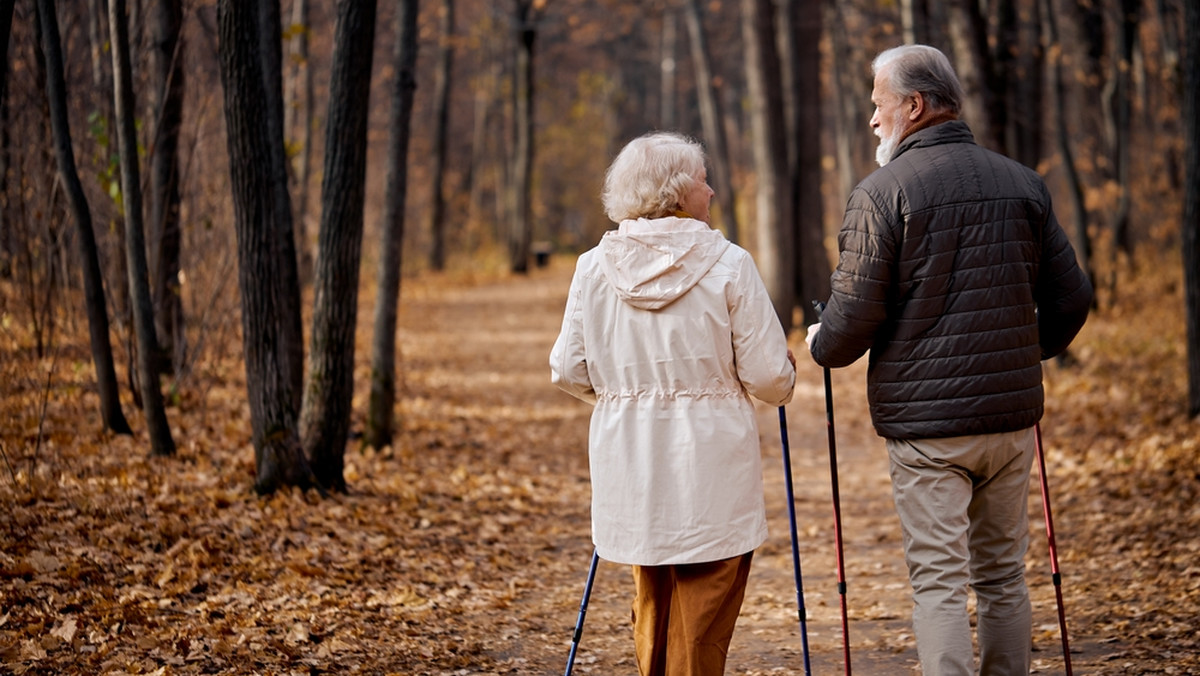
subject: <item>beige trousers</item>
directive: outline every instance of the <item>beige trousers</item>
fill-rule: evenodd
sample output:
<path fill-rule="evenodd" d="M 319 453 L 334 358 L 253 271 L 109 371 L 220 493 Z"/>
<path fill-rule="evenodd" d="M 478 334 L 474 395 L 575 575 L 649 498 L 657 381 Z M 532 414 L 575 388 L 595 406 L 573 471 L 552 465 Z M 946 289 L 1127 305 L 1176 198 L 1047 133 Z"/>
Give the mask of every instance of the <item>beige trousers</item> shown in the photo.
<path fill-rule="evenodd" d="M 968 586 L 976 594 L 980 676 L 1026 676 L 1029 672 L 1031 657 L 1031 610 L 1023 563 L 1030 535 L 1027 511 L 1031 463 L 1035 453 L 1033 428 L 1010 433 L 926 440 L 887 440 L 895 505 L 902 524 L 904 547 L 913 593 L 913 626 L 924 676 L 969 676 L 974 673 L 974 660 L 967 604 Z"/>
<path fill-rule="evenodd" d="M 632 567 L 636 593 L 632 611 L 638 668 L 641 676 L 722 676 L 724 670 L 728 649 L 744 597 L 752 557 L 751 553 L 719 561 L 696 564 Z"/>

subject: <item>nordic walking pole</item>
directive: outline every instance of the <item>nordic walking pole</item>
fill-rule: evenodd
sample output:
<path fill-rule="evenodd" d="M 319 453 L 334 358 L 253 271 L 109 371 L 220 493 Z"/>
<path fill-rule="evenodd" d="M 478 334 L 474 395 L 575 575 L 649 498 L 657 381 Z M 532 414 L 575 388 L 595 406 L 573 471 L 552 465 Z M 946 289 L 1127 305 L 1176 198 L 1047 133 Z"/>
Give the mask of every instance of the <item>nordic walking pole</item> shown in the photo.
<path fill-rule="evenodd" d="M 1064 604 L 1061 586 L 1061 576 L 1058 563 L 1056 542 L 1054 534 L 1046 468 L 1040 427 L 1040 423 L 1035 423 L 1035 447 L 1038 461 L 1041 484 L 1041 491 L 1051 564 L 1052 578 L 1055 591 L 1059 624 L 1063 649 L 1065 669 L 1067 676 L 1073 676 Z"/>
<path fill-rule="evenodd" d="M 572 672 L 575 658 L 582 632 L 587 608 L 599 559 L 598 552 L 594 549 L 582 599 L 573 636 L 572 643 L 564 676 L 570 676 Z"/>
<path fill-rule="evenodd" d="M 826 414 L 831 479 L 837 568 L 837 577 L 843 636 L 843 651 L 846 676 L 851 674 L 851 662 L 847 602 L 846 596 L 847 588 L 844 570 L 840 501 L 838 481 L 836 443 L 831 380 L 831 371 L 829 367 L 823 367 Z M 819 301 L 812 301 L 819 320 L 825 305 Z"/>
<path fill-rule="evenodd" d="M 808 639 L 806 621 L 806 608 L 804 598 L 801 565 L 799 551 L 792 476 L 785 406 L 779 406 L 778 410 L 779 414 L 783 462 L 791 537 L 792 556 L 799 620 L 801 632 L 804 667 L 805 676 L 811 676 Z"/>

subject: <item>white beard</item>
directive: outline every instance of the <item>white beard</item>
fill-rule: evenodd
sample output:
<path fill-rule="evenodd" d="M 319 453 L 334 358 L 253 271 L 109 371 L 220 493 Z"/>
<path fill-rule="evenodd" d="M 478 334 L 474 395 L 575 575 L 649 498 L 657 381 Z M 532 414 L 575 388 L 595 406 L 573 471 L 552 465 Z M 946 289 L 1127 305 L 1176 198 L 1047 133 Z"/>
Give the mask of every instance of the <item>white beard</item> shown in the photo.
<path fill-rule="evenodd" d="M 895 149 L 896 143 L 893 137 L 888 139 L 882 139 L 877 147 L 875 157 L 876 161 L 880 167 L 885 166 L 889 161 Z"/>
<path fill-rule="evenodd" d="M 890 138 L 881 138 L 880 142 L 876 150 L 876 161 L 880 167 L 886 166 L 890 160 L 895 151 L 900 139 L 900 134 L 897 129 Z"/>
<path fill-rule="evenodd" d="M 888 138 L 884 138 L 880 135 L 880 142 L 876 150 L 876 160 L 880 167 L 882 167 L 889 163 L 902 137 L 904 129 L 902 127 L 904 118 L 902 112 L 898 110 L 893 119 L 892 129 L 893 129 L 892 135 Z M 879 136 L 877 129 L 875 134 Z"/>

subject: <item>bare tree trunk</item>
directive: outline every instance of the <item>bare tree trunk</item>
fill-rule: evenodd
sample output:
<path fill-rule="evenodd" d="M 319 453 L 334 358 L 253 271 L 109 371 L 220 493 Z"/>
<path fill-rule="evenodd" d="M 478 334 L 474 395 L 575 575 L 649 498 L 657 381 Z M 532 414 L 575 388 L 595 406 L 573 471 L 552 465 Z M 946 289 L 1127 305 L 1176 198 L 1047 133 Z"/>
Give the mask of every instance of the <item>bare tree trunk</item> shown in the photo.
<path fill-rule="evenodd" d="M 1113 149 L 1114 163 L 1116 167 L 1119 196 L 1113 223 L 1113 237 L 1117 252 L 1132 253 L 1132 245 L 1129 229 L 1131 206 L 1130 174 L 1132 133 L 1133 67 L 1136 46 L 1140 3 L 1136 0 L 1120 0 L 1120 19 L 1118 23 L 1118 62 L 1115 67 L 1116 89 L 1114 97 L 1115 145 Z M 1112 281 L 1115 293 L 1115 275 Z"/>
<path fill-rule="evenodd" d="M 676 79 L 677 61 L 676 57 L 677 45 L 677 17 L 675 11 L 668 9 L 663 13 L 659 64 L 660 76 L 660 105 L 659 128 L 664 129 L 675 129 L 676 123 L 675 101 L 677 90 Z"/>
<path fill-rule="evenodd" d="M 382 227 L 383 231 L 382 253 L 378 273 L 378 291 L 375 310 L 371 363 L 371 383 L 366 434 L 366 443 L 376 448 L 382 448 L 392 444 L 394 424 L 393 414 L 396 397 L 396 334 L 401 275 L 402 250 L 405 227 L 405 210 L 407 191 L 407 164 L 416 78 L 415 73 L 418 49 L 417 21 L 419 0 L 397 0 L 396 39 L 393 54 L 393 63 L 396 76 L 391 92 L 385 204 Z"/>
<path fill-rule="evenodd" d="M 8 128 L 9 115 L 7 77 L 9 70 L 8 50 L 15 0 L 0 0 L 0 278 L 8 278 L 11 274 L 11 229 L 8 173 L 10 161 L 10 136 Z"/>
<path fill-rule="evenodd" d="M 493 174 L 502 173 L 502 164 L 490 162 L 491 158 L 496 154 L 494 150 L 495 145 L 489 133 L 490 123 L 494 117 L 493 109 L 502 65 L 489 46 L 490 65 L 485 69 L 486 75 L 482 76 L 487 84 L 476 87 L 474 95 L 470 174 L 467 191 L 469 196 L 467 221 L 473 229 L 482 229 L 482 224 L 489 220 L 484 216 L 485 174 L 490 167 Z M 493 196 L 504 192 L 493 186 Z M 504 181 L 493 181 L 498 185 Z"/>
<path fill-rule="evenodd" d="M 59 257 L 55 242 L 59 240 L 52 211 L 55 207 L 60 181 L 56 181 L 55 157 L 45 150 L 30 149 L 23 153 L 17 165 L 16 186 L 34 183 L 50 187 L 39 192 L 36 200 L 13 200 L 22 207 L 20 215 L 14 223 L 24 225 L 19 243 L 17 269 L 25 273 L 15 276 L 22 289 L 22 298 L 28 308 L 36 357 L 43 358 L 51 341 L 55 323 L 52 300 L 59 269 L 66 270 L 67 264 L 56 264 L 54 259 Z M 31 124 L 26 133 L 44 137 L 52 135 L 53 111 L 50 105 L 50 90 L 47 85 L 51 71 L 45 51 L 41 46 L 44 42 L 39 16 L 34 13 L 33 73 L 41 99 L 36 111 L 30 118 Z"/>
<path fill-rule="evenodd" d="M 11 33 L 11 27 L 15 4 L 15 0 L 0 0 L 0 92 L 6 91 L 8 68 L 8 51 Z"/>
<path fill-rule="evenodd" d="M 293 219 L 298 260 L 298 273 L 301 280 L 310 281 L 312 274 L 312 254 L 308 244 L 307 213 L 312 152 L 313 122 L 313 76 L 309 56 L 309 36 L 311 32 L 308 15 L 308 0 L 294 0 L 289 42 L 290 59 L 285 84 L 285 137 L 295 145 L 298 151 L 293 162 L 293 176 L 295 184 L 295 207 Z"/>
<path fill-rule="evenodd" d="M 863 139 L 871 138 L 863 131 L 868 129 L 869 113 L 860 109 L 860 102 L 869 98 L 867 94 L 859 95 L 859 81 L 869 79 L 869 73 L 861 74 L 850 70 L 848 64 L 853 62 L 849 36 L 846 31 L 845 8 L 842 3 L 833 2 L 829 10 L 831 14 L 829 21 L 833 56 L 831 66 L 833 70 L 836 131 L 835 143 L 836 171 L 840 196 L 839 202 L 844 203 L 857 182 L 857 166 L 859 159 L 868 155 L 864 147 Z"/>
<path fill-rule="evenodd" d="M 108 44 L 104 31 L 104 26 L 106 13 L 103 6 L 104 0 L 88 0 L 88 6 L 87 18 L 88 30 L 89 48 L 91 59 L 93 84 L 98 88 L 106 92 L 109 87 L 105 85 L 104 58 L 103 54 Z"/>
<path fill-rule="evenodd" d="M 1035 169 L 1041 160 L 1044 128 L 1043 112 L 1045 61 L 1046 56 L 1040 35 L 1043 21 L 1039 2 L 1035 2 L 1024 19 L 1016 1 L 1006 0 L 999 6 L 1004 13 L 996 49 L 998 67 L 1003 71 L 999 78 L 1006 86 L 1004 98 L 998 105 L 1003 108 L 1007 127 L 1005 134 L 1005 145 L 1010 156 Z"/>
<path fill-rule="evenodd" d="M 757 181 L 756 222 L 757 244 L 756 261 L 785 331 L 791 330 L 794 301 L 793 249 L 794 245 L 794 225 L 787 179 L 788 173 L 786 144 L 779 143 L 779 139 L 786 139 L 780 65 L 776 44 L 776 32 L 772 0 L 742 0 L 742 23 L 754 163 Z"/>
<path fill-rule="evenodd" d="M 101 130 L 101 171 L 104 175 L 104 190 L 110 189 L 109 182 L 119 190 L 119 166 L 114 158 L 117 156 L 114 101 L 107 93 L 112 91 L 111 58 L 106 55 L 111 42 L 107 33 L 107 0 L 87 0 L 88 8 L 86 12 L 92 80 L 95 90 L 103 93 L 96 102 Z M 123 253 L 107 258 L 108 298 L 113 313 L 112 317 L 119 340 L 125 340 L 127 345 L 129 383 L 135 405 L 141 407 L 141 391 L 135 378 L 136 368 L 133 363 L 134 354 L 132 330 L 125 332 L 131 325 L 130 316 L 131 300 L 129 296 L 127 261 Z M 124 215 L 118 212 L 109 223 L 100 224 L 96 229 L 99 238 L 98 247 L 103 251 L 106 238 L 114 240 L 117 250 L 124 251 Z"/>
<path fill-rule="evenodd" d="M 980 143 L 994 150 L 1003 151 L 1003 122 L 997 119 L 997 99 L 993 71 L 988 49 L 987 21 L 976 0 L 954 0 L 950 5 L 950 26 L 949 30 L 959 76 L 966 95 L 963 108 L 963 115 Z"/>
<path fill-rule="evenodd" d="M 331 76 L 330 103 L 327 119 L 321 220 L 314 283 L 315 291 L 309 363 L 300 421 L 301 438 L 319 484 L 339 492 L 345 492 L 344 454 L 349 435 L 353 383 L 358 286 L 361 256 L 367 145 L 367 123 L 375 28 L 376 0 L 339 0 Z"/>
<path fill-rule="evenodd" d="M 46 62 L 47 95 L 51 117 L 51 125 L 59 175 L 65 189 L 76 224 L 84 282 L 85 306 L 88 318 L 91 350 L 96 373 L 103 425 L 114 433 L 127 434 L 133 433 L 121 409 L 109 333 L 109 325 L 98 253 L 89 206 L 79 178 L 73 152 L 68 117 L 63 59 L 57 19 L 53 0 L 37 0 L 37 26 L 40 30 Z"/>
<path fill-rule="evenodd" d="M 788 87 L 792 92 L 793 109 L 789 146 L 795 148 L 795 157 L 790 170 L 792 208 L 795 215 L 794 282 L 795 296 L 807 322 L 817 322 L 815 310 L 806 300 L 823 300 L 829 298 L 831 269 L 829 255 L 824 243 L 824 208 L 822 195 L 821 140 L 822 122 L 820 68 L 820 45 L 822 34 L 822 3 L 805 0 L 785 0 L 783 17 L 789 29 L 782 33 L 789 36 L 793 56 Z"/>
<path fill-rule="evenodd" d="M 297 282 L 283 270 L 295 266 L 294 249 L 282 247 L 278 241 L 281 231 L 290 236 L 290 205 L 277 200 L 275 164 L 283 161 L 284 150 L 281 130 L 270 125 L 267 88 L 280 84 L 268 76 L 261 52 L 281 47 L 278 40 L 271 44 L 272 27 L 262 25 L 264 12 L 258 4 L 275 0 L 218 0 L 219 53 L 236 234 L 237 239 L 244 355 L 256 467 L 255 489 L 260 493 L 271 493 L 285 485 L 309 487 L 316 483 L 298 438 L 294 366 L 290 350 L 296 341 L 287 306 L 296 303 L 300 289 L 286 287 Z"/>
<path fill-rule="evenodd" d="M 930 44 L 929 17 L 925 0 L 900 0 L 901 23 L 903 39 L 906 44 Z"/>
<path fill-rule="evenodd" d="M 6 89 L 0 89 L 0 279 L 9 279 L 12 273 L 13 234 L 12 201 L 9 190 L 9 171 L 12 148 L 10 141 L 9 124 L 10 119 L 9 100 Z"/>
<path fill-rule="evenodd" d="M 160 347 L 168 356 L 166 364 L 177 377 L 183 376 L 187 347 L 181 288 L 179 277 L 181 250 L 179 171 L 178 145 L 182 118 L 184 87 L 180 33 L 183 13 L 181 0 L 160 0 L 151 9 L 151 37 L 150 68 L 155 92 L 152 118 L 157 120 L 150 158 L 150 206 L 148 219 L 150 228 L 150 267 L 153 283 L 155 325 Z"/>
<path fill-rule="evenodd" d="M 731 165 L 720 106 L 717 100 L 699 0 L 686 0 L 684 7 L 686 27 L 688 31 L 693 65 L 696 75 L 696 84 L 700 117 L 712 172 L 711 177 L 719 209 L 718 214 L 728 239 L 736 244 L 740 237 L 735 196 L 731 176 Z"/>
<path fill-rule="evenodd" d="M 1066 89 L 1063 78 L 1063 52 L 1057 25 L 1057 8 L 1053 7 L 1054 0 L 1040 0 L 1046 35 L 1046 48 L 1051 56 L 1048 67 L 1052 96 L 1052 108 L 1054 116 L 1056 144 L 1064 170 L 1072 207 L 1075 238 L 1075 250 L 1078 261 L 1094 288 L 1095 276 L 1092 260 L 1092 244 L 1088 226 L 1088 214 L 1081 180 L 1075 161 L 1070 139 L 1071 132 L 1066 111 Z"/>
<path fill-rule="evenodd" d="M 532 176 L 534 153 L 533 143 L 534 123 L 534 49 L 541 4 L 535 0 L 514 0 L 516 9 L 516 64 L 514 76 L 514 140 L 512 169 L 508 189 L 509 232 L 508 237 L 511 272 L 524 274 L 528 271 L 532 239 Z"/>
<path fill-rule="evenodd" d="M 990 83 L 999 88 L 993 91 L 995 110 L 992 117 L 999 126 L 996 133 L 1002 144 L 996 149 L 1012 158 L 1019 158 L 1015 124 L 1022 111 L 1028 114 L 1040 114 L 1040 109 L 1034 109 L 1031 102 L 1016 99 L 1018 82 L 1016 61 L 1020 43 L 1020 31 L 1015 0 L 990 0 L 995 27 L 994 40 L 987 49 L 991 71 Z M 1010 115 L 1011 108 L 1019 108 L 1017 117 Z"/>
<path fill-rule="evenodd" d="M 1100 185 L 1112 180 L 1111 166 L 1108 160 L 1107 141 L 1110 132 L 1108 95 L 1109 83 L 1103 65 L 1106 60 L 1107 42 L 1103 9 L 1091 0 L 1052 0 L 1061 10 L 1056 19 L 1070 17 L 1070 22 L 1066 26 L 1056 21 L 1060 33 L 1063 85 L 1068 91 L 1072 83 L 1078 85 L 1072 94 L 1063 98 L 1064 113 L 1071 124 L 1074 155 L 1079 159 L 1075 166 L 1079 174 L 1079 183 Z M 1100 229 L 1111 225 L 1111 215 L 1108 209 L 1101 210 L 1089 208 L 1086 212 L 1086 219 Z M 1068 27 L 1079 36 L 1079 47 L 1074 48 L 1073 41 L 1063 29 Z M 1092 276 L 1096 274 L 1095 261 L 1088 257 Z M 1093 277 L 1093 288 L 1100 289 Z"/>
<path fill-rule="evenodd" d="M 441 0 L 439 39 L 436 60 L 434 103 L 434 137 L 431 174 L 432 186 L 429 227 L 431 238 L 430 265 L 433 270 L 444 270 L 446 261 L 446 229 L 445 216 L 446 202 L 444 190 L 449 114 L 449 96 L 451 89 L 451 77 L 453 61 L 454 0 Z"/>
<path fill-rule="evenodd" d="M 153 454 L 163 456 L 175 454 L 175 446 L 167 419 L 160 385 L 158 357 L 159 350 L 154 325 L 154 308 L 151 295 L 143 224 L 142 197 L 137 149 L 136 116 L 129 51 L 127 19 L 124 0 L 109 0 L 108 9 L 113 69 L 114 95 L 121 168 L 122 197 L 126 220 L 126 253 L 129 285 L 137 347 L 137 364 L 144 411 Z"/>
<path fill-rule="evenodd" d="M 1200 92 L 1200 7 L 1200 0 L 1184 0 L 1185 43 L 1187 47 L 1184 58 L 1182 116 L 1184 123 L 1184 140 L 1186 161 L 1182 234 L 1183 263 L 1185 278 L 1185 293 L 1188 366 L 1188 415 L 1194 417 L 1200 414 Z"/>
<path fill-rule="evenodd" d="M 287 305 L 277 308 L 288 328 L 281 336 L 287 340 L 286 348 L 290 366 L 288 372 L 294 380 L 289 391 L 295 398 L 293 404 L 296 410 L 300 409 L 304 378 L 304 352 L 299 269 L 290 195 L 286 152 L 284 143 L 282 81 L 282 42 L 280 8 L 278 0 L 242 0 L 254 3 L 262 47 L 256 52 L 265 86 L 263 91 L 267 130 L 272 148 L 277 143 L 281 152 L 272 151 L 263 156 L 270 164 L 272 180 L 271 189 L 280 217 L 270 222 L 277 227 L 275 244 L 280 250 L 283 265 L 278 271 L 283 277 L 281 290 L 290 295 Z"/>

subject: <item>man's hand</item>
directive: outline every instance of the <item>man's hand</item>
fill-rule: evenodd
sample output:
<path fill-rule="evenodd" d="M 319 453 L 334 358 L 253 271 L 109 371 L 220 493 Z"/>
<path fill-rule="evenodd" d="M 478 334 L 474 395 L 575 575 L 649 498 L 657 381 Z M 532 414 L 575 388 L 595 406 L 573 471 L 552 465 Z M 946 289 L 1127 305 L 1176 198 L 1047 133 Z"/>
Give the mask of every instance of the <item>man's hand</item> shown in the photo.
<path fill-rule="evenodd" d="M 808 327 L 805 341 L 811 352 L 812 341 L 821 328 L 821 323 L 817 322 Z"/>

